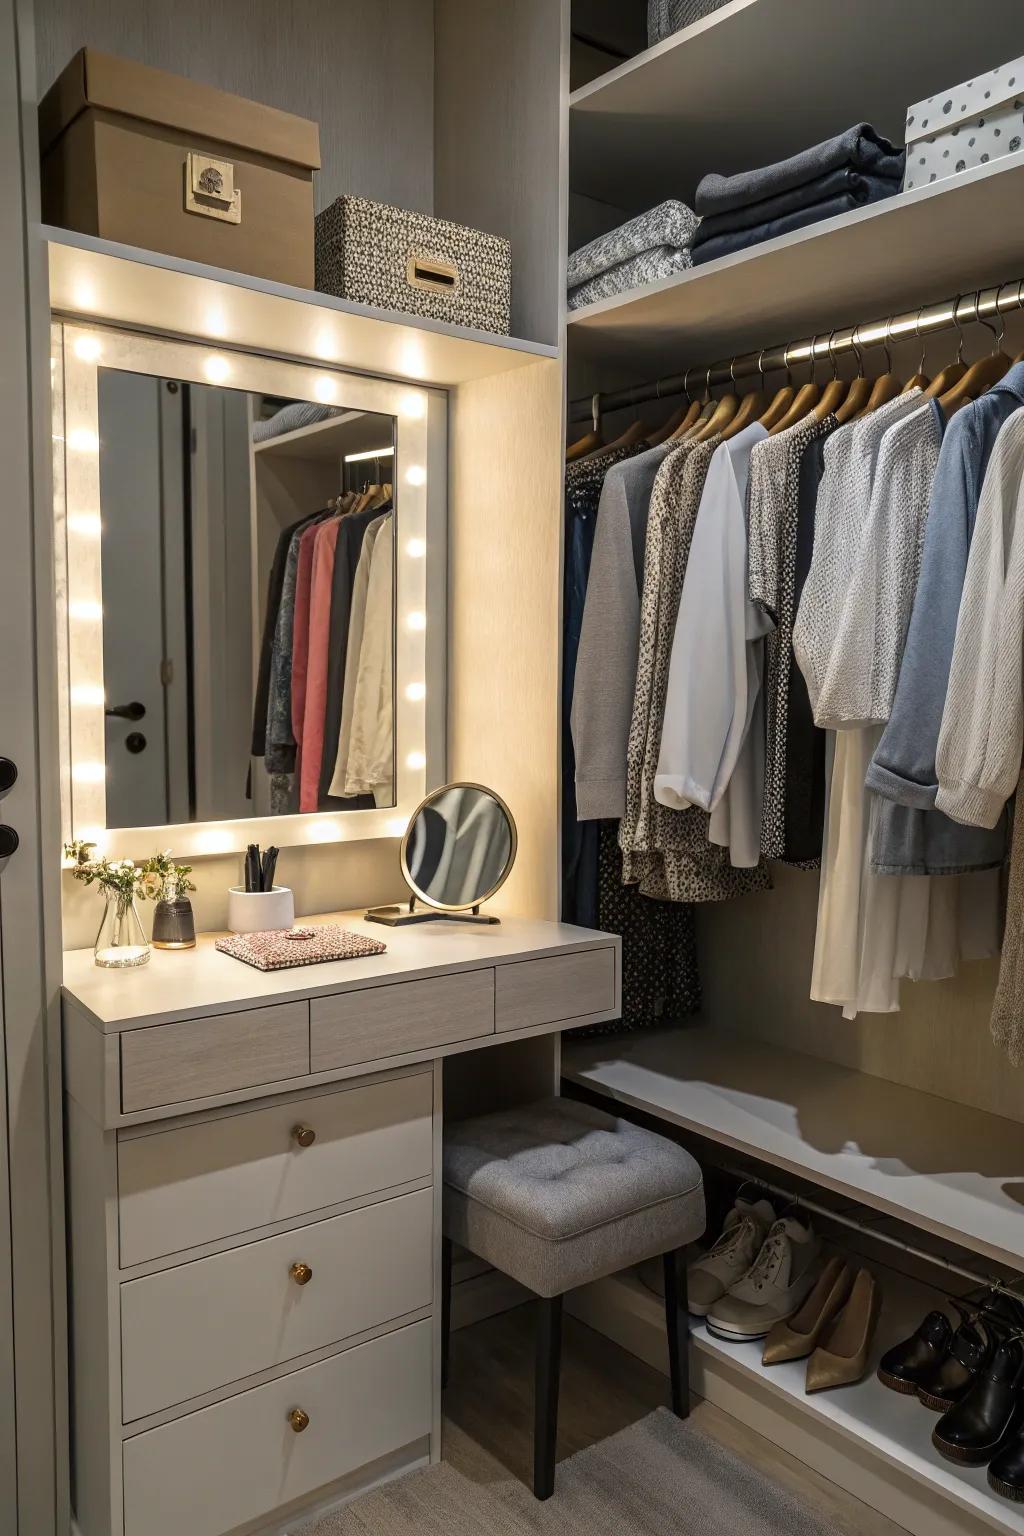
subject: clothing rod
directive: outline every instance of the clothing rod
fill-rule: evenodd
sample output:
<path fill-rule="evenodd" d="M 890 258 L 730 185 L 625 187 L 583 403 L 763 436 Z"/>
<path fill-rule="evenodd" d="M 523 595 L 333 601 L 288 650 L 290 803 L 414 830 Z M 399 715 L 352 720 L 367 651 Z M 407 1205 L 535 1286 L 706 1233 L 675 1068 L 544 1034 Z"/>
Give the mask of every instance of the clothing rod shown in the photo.
<path fill-rule="evenodd" d="M 788 344 L 751 352 L 705 366 L 693 366 L 681 373 L 638 385 L 574 400 L 569 407 L 569 420 L 576 422 L 620 409 L 748 377 L 780 371 L 811 360 L 822 361 L 864 348 L 920 337 L 972 323 L 1024 308 L 1024 279 L 1016 279 L 983 290 L 973 291 L 915 310 L 853 326 L 845 326 Z"/>
<path fill-rule="evenodd" d="M 1019 1301 L 1024 1300 L 1021 1290 L 992 1276 L 985 1275 L 930 1252 L 867 1223 L 835 1210 L 757 1175 L 723 1164 L 715 1165 L 734 1178 L 803 1207 L 823 1219 L 831 1221 L 895 1248 L 908 1256 L 956 1275 L 976 1286 L 986 1287 Z"/>

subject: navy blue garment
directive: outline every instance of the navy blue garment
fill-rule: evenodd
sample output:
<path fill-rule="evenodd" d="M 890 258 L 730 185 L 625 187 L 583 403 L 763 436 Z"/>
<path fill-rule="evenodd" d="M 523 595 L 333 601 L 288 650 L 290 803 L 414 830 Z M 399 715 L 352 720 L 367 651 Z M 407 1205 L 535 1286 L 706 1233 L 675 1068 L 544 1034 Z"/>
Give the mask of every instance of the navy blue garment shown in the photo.
<path fill-rule="evenodd" d="M 586 490 L 575 496 L 567 487 L 563 608 L 564 619 L 562 704 L 562 920 L 597 928 L 597 911 L 599 824 L 593 821 L 579 822 L 576 815 L 575 762 L 570 718 L 585 599 L 596 528 L 597 497 Z"/>
<path fill-rule="evenodd" d="M 848 166 L 843 166 L 800 186 L 771 197 L 719 214 L 713 214 L 702 219 L 691 243 L 691 249 L 695 249 L 718 236 L 760 226 L 802 210 L 814 207 L 839 196 L 848 196 L 854 206 L 865 204 L 872 200 L 873 188 L 878 196 L 891 195 L 900 189 L 899 179 L 867 176 Z"/>
<path fill-rule="evenodd" d="M 698 266 L 726 255 L 733 254 L 785 234 L 834 217 L 846 215 L 867 204 L 893 196 L 900 190 L 899 182 L 874 178 L 865 181 L 864 196 L 855 196 L 849 192 L 838 194 L 814 204 L 748 228 L 718 235 L 691 249 L 692 265 Z"/>
<path fill-rule="evenodd" d="M 836 169 L 847 167 L 867 175 L 897 181 L 902 178 L 906 154 L 864 122 L 785 160 L 760 168 L 728 176 L 711 173 L 702 178 L 695 195 L 694 211 L 703 217 L 727 212 L 776 196 L 813 181 Z"/>

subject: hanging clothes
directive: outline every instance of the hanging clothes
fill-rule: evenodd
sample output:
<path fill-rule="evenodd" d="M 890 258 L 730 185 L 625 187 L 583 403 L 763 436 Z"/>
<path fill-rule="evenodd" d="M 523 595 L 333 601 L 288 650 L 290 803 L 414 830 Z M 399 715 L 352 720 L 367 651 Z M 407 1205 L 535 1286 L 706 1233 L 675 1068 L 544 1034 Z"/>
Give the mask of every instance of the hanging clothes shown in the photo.
<path fill-rule="evenodd" d="M 999 975 L 991 1015 L 991 1033 L 996 1044 L 1007 1052 L 1012 1066 L 1024 1066 L 1024 821 L 1022 793 L 1023 775 L 1018 782 L 1016 806 L 1014 815 L 1007 896 L 1005 929 Z"/>
<path fill-rule="evenodd" d="M 336 514 L 318 528 L 314 546 L 310 592 L 310 611 L 308 629 L 308 644 L 302 738 L 302 757 L 299 772 L 299 810 L 305 814 L 317 811 L 319 804 L 319 784 L 322 760 L 328 672 L 332 582 L 336 547 L 341 525 L 340 517 Z"/>
<path fill-rule="evenodd" d="M 768 433 L 757 421 L 717 448 L 709 466 L 691 543 L 671 650 L 664 720 L 653 795 L 661 804 L 679 809 L 696 806 L 710 814 L 709 837 L 715 844 L 728 848 L 733 866 L 752 869 L 759 864 L 761 812 L 764 792 L 764 728 L 762 692 L 763 640 L 770 627 L 761 610 L 749 600 L 747 588 L 748 551 L 745 508 L 750 452 Z"/>
<path fill-rule="evenodd" d="M 306 520 L 296 528 L 290 539 L 285 564 L 272 653 L 267 699 L 267 716 L 264 759 L 267 772 L 271 774 L 292 774 L 295 768 L 296 742 L 292 727 L 292 655 L 294 632 L 296 585 L 301 541 L 311 524 Z"/>
<path fill-rule="evenodd" d="M 366 528 L 380 515 L 380 509 L 348 512 L 342 519 L 337 538 L 330 596 L 330 620 L 328 642 L 328 662 L 318 806 L 320 811 L 374 808 L 372 795 L 343 800 L 330 795 L 330 786 L 335 772 L 337 759 L 353 585 Z"/>
<path fill-rule="evenodd" d="M 346 792 L 344 788 L 348 775 L 348 765 L 352 736 L 353 710 L 366 622 L 366 608 L 373 552 L 378 534 L 385 525 L 385 515 L 381 514 L 373 519 L 366 527 L 352 585 L 342 698 L 341 718 L 335 768 L 332 778 L 331 793 L 343 797 Z"/>
<path fill-rule="evenodd" d="M 313 559 L 316 539 L 320 531 L 321 524 L 313 524 L 300 535 L 295 587 L 291 671 L 291 703 L 292 731 L 297 747 L 296 756 L 297 772 L 301 773 L 301 754 L 304 726 L 306 682 L 309 648 L 309 630 Z"/>
<path fill-rule="evenodd" d="M 363 625 L 352 705 L 350 737 L 346 762 L 337 764 L 330 792 L 335 795 L 373 794 L 377 806 L 390 805 L 394 798 L 394 720 L 393 697 L 394 659 L 394 518 L 387 514 L 372 546 Z"/>

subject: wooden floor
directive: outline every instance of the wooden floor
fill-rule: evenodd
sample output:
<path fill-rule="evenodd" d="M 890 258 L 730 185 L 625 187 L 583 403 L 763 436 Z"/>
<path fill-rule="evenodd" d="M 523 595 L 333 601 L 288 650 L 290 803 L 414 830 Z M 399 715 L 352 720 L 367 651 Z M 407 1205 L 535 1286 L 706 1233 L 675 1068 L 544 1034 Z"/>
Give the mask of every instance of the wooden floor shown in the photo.
<path fill-rule="evenodd" d="M 445 1397 L 445 1457 L 476 1482 L 490 1482 L 511 1475 L 530 1481 L 532 1450 L 532 1337 L 530 1307 L 520 1307 L 453 1333 L 449 1384 Z M 668 1404 L 668 1379 L 575 1319 L 566 1316 L 564 1328 L 558 1451 L 561 1460 L 641 1419 L 655 1407 Z M 903 1529 L 875 1512 L 808 1467 L 712 1405 L 697 1400 L 692 1416 L 702 1429 L 745 1460 L 764 1470 L 811 1507 L 830 1519 L 841 1536 L 905 1536 Z"/>

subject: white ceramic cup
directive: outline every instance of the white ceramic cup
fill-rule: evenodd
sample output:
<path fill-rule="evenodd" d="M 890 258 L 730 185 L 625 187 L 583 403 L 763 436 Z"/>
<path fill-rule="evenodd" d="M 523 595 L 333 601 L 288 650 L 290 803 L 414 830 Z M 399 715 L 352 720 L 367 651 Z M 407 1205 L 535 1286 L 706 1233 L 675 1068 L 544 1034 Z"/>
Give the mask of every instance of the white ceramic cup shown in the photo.
<path fill-rule="evenodd" d="M 294 898 L 291 888 L 274 886 L 269 892 L 248 892 L 242 887 L 229 887 L 228 927 L 235 934 L 269 931 L 290 930 L 294 924 Z"/>

